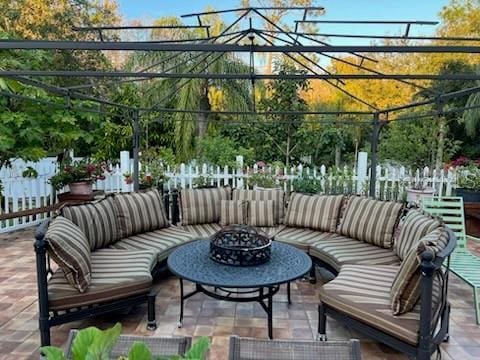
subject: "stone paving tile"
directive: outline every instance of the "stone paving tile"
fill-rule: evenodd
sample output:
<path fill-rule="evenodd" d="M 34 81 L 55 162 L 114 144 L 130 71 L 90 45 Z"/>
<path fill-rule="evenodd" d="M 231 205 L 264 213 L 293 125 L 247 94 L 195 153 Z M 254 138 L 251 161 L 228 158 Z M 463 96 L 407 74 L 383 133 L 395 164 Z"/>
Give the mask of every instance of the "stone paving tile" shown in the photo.
<path fill-rule="evenodd" d="M 212 345 L 209 355 L 210 360 L 223 360 L 227 358 L 230 335 L 234 335 L 259 338 L 263 339 L 267 338 L 266 315 L 259 304 L 222 302 L 211 299 L 202 294 L 198 294 L 188 300 L 185 305 L 185 315 L 182 329 L 177 326 L 179 312 L 178 293 L 178 281 L 172 277 L 155 282 L 157 292 L 156 311 L 158 327 L 155 332 L 146 331 L 146 306 L 139 306 L 120 313 L 62 325 L 52 329 L 52 343 L 56 345 L 65 345 L 70 329 L 95 325 L 104 329 L 119 321 L 123 324 L 123 333 L 153 336 L 211 336 Z M 33 230 L 24 230 L 5 235 L 0 235 L 0 360 L 38 359 L 39 336 L 38 332 L 36 290 L 35 262 L 33 248 Z M 292 305 L 288 307 L 285 287 L 281 289 L 274 299 L 274 337 L 281 339 L 314 339 L 318 322 L 316 309 L 318 302 L 317 290 L 320 284 L 312 285 L 304 281 L 298 281 L 292 285 Z M 472 289 L 453 275 L 450 290 L 450 299 L 452 304 L 450 341 L 442 345 L 442 358 L 448 360 L 456 359 L 467 360 L 480 358 L 480 327 L 475 324 Z M 374 360 L 402 360 L 408 358 L 384 345 L 375 342 L 360 334 L 351 331 L 337 321 L 329 319 L 327 325 L 329 339 L 336 340 L 354 338 L 360 338 L 363 358 Z M 471 249 L 480 255 L 480 244 L 469 244 Z M 192 284 L 187 291 L 195 289 Z M 321 270 L 322 277 L 327 275 Z"/>

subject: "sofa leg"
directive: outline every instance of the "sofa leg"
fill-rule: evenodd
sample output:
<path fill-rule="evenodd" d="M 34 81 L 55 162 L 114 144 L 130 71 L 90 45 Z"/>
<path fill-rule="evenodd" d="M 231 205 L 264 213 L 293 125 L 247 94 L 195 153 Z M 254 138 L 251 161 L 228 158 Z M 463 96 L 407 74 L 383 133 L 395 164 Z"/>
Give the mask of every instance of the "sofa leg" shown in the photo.
<path fill-rule="evenodd" d="M 48 319 L 40 319 L 39 322 L 39 326 L 41 342 L 41 346 L 49 346 L 51 345 L 50 332 L 50 327 Z"/>
<path fill-rule="evenodd" d="M 311 284 L 316 284 L 317 280 L 316 279 L 316 267 L 314 263 L 312 263 L 312 267 L 310 269 L 309 275 L 310 279 L 309 279 Z"/>
<path fill-rule="evenodd" d="M 157 326 L 155 316 L 155 305 L 156 293 L 152 292 L 147 295 L 148 307 L 148 315 L 147 330 L 153 331 L 156 330 Z"/>
<path fill-rule="evenodd" d="M 321 341 L 325 341 L 327 340 L 326 329 L 326 314 L 324 305 L 321 302 L 318 307 L 318 312 L 319 316 L 318 317 L 318 329 L 317 340 Z"/>
<path fill-rule="evenodd" d="M 446 332 L 445 336 L 443 340 L 444 342 L 448 342 L 449 340 L 449 329 L 450 317 L 450 313 L 451 307 L 450 309 L 450 305 L 447 301 L 447 305 L 444 313 L 443 316 L 446 316 L 445 323 L 446 321 Z"/>

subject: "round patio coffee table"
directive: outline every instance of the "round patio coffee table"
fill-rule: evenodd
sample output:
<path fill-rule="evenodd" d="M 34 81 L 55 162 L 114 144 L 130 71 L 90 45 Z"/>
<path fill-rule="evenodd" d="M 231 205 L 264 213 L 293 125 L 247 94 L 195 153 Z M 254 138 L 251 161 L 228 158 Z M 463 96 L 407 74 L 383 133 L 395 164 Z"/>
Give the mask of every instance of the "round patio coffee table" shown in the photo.
<path fill-rule="evenodd" d="M 273 295 L 277 293 L 281 284 L 288 284 L 292 281 L 302 277 L 311 270 L 312 262 L 308 255 L 292 246 L 273 241 L 270 260 L 266 263 L 255 266 L 233 266 L 220 264 L 211 259 L 209 254 L 210 240 L 198 240 L 178 247 L 170 255 L 167 262 L 169 270 L 180 279 L 180 298 L 181 296 L 179 327 L 182 326 L 183 317 L 184 301 L 197 293 L 203 293 L 215 299 L 237 302 L 258 302 L 267 313 L 268 331 L 269 338 L 273 338 L 272 324 L 273 302 Z M 195 290 L 184 295 L 184 280 L 192 282 L 196 285 Z"/>

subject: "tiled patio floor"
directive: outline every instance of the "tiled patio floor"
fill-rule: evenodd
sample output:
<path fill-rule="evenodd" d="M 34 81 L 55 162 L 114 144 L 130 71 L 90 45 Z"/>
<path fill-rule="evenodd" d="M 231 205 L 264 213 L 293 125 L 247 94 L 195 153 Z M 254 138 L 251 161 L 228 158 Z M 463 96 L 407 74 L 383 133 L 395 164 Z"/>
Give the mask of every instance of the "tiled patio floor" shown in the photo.
<path fill-rule="evenodd" d="M 204 335 L 212 337 L 212 346 L 209 359 L 227 359 L 228 337 L 233 334 L 251 337 L 266 338 L 266 320 L 264 311 L 256 304 L 239 304 L 216 301 L 198 294 L 187 301 L 184 327 L 180 329 L 176 326 L 178 318 L 178 283 L 173 277 L 156 282 L 158 292 L 156 310 L 158 329 L 154 332 L 146 332 L 146 308 L 142 307 L 133 309 L 127 314 L 119 314 L 87 321 L 72 323 L 52 329 L 52 342 L 56 345 L 64 344 L 70 329 L 92 325 L 107 327 L 119 320 L 123 325 L 124 333 L 129 333 L 164 336 L 179 335 L 199 336 Z M 26 230 L 0 236 L 0 359 L 38 359 L 39 336 L 37 330 L 36 282 L 32 230 Z M 292 299 L 294 304 L 287 308 L 285 289 L 275 296 L 274 309 L 274 337 L 284 339 L 313 339 L 317 323 L 318 285 L 312 285 L 298 280 L 292 287 Z M 475 324 L 475 316 L 473 308 L 471 288 L 452 275 L 450 297 L 453 307 L 451 317 L 451 335 L 449 343 L 442 345 L 443 359 L 455 359 L 464 360 L 480 358 L 480 327 Z M 406 359 L 406 357 L 382 345 L 351 332 L 339 323 L 329 321 L 327 325 L 330 339 L 360 338 L 364 359 Z M 480 247 L 476 245 L 476 250 L 480 252 Z"/>

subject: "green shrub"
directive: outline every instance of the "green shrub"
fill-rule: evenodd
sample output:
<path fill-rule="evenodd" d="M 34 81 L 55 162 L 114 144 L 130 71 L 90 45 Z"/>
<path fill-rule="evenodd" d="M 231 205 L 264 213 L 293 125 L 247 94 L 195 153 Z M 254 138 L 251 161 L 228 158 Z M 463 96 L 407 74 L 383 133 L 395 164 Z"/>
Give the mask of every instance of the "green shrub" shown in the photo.
<path fill-rule="evenodd" d="M 118 323 L 110 329 L 105 330 L 101 330 L 95 327 L 90 327 L 80 330 L 73 341 L 72 348 L 72 360 L 100 360 L 109 359 L 109 355 L 120 335 L 121 331 L 121 324 Z M 192 359 L 203 360 L 210 346 L 208 337 L 201 337 L 193 343 L 191 347 L 183 357 L 177 355 L 169 356 L 154 357 L 146 344 L 138 341 L 134 342 L 128 353 L 118 359 L 125 360 L 171 360 Z M 41 353 L 45 356 L 47 360 L 66 360 L 65 354 L 61 348 L 50 346 L 40 348 Z"/>

